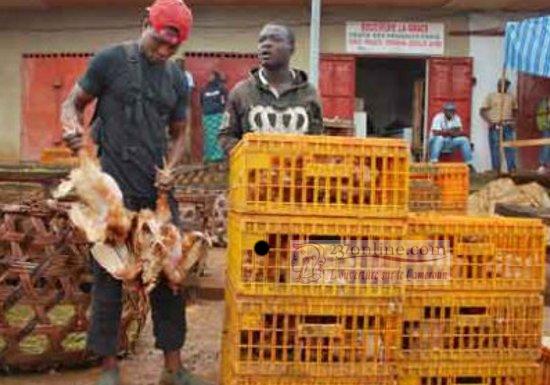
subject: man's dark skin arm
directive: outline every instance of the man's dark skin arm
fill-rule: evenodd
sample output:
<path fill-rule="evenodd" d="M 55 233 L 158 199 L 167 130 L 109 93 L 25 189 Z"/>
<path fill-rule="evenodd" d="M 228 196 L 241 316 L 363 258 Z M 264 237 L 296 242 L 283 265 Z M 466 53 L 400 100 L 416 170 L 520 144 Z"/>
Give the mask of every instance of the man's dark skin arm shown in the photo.
<path fill-rule="evenodd" d="M 225 108 L 225 112 L 218 136 L 218 140 L 221 147 L 225 153 L 227 158 L 231 150 L 239 141 L 243 135 L 243 131 L 240 122 L 240 117 L 239 99 L 236 93 L 234 91 L 229 94 Z"/>
<path fill-rule="evenodd" d="M 450 133 L 446 131 L 442 130 L 432 130 L 432 134 L 435 136 L 441 136 L 445 137 L 450 136 Z"/>
<path fill-rule="evenodd" d="M 84 141 L 83 135 L 84 133 L 84 113 L 85 109 L 95 98 L 94 96 L 87 93 L 76 83 L 62 106 L 60 117 L 63 129 L 63 137 L 65 142 L 72 151 L 76 153 L 82 148 Z"/>
<path fill-rule="evenodd" d="M 485 122 L 490 125 L 492 125 L 492 124 L 489 118 L 488 114 L 489 108 L 481 108 L 480 111 L 480 115 Z"/>
<path fill-rule="evenodd" d="M 453 137 L 457 137 L 466 136 L 465 132 L 464 132 L 462 127 L 458 127 L 447 131 L 447 136 Z"/>

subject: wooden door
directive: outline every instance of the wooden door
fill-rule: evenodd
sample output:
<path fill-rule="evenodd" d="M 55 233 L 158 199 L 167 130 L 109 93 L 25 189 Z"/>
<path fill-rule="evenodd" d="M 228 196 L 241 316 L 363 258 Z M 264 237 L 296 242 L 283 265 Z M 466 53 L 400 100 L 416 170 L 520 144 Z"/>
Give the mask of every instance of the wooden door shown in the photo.
<path fill-rule="evenodd" d="M 320 62 L 320 93 L 322 100 L 324 118 L 336 118 L 353 121 L 354 109 L 355 109 L 356 67 L 355 57 L 347 55 L 323 55 Z"/>
<path fill-rule="evenodd" d="M 473 59 L 465 57 L 446 57 L 442 58 L 430 58 L 428 61 L 428 72 L 429 76 L 428 81 L 428 128 L 430 128 L 432 120 L 437 113 L 441 112 L 444 104 L 449 101 L 455 102 L 457 106 L 457 112 L 461 119 L 463 125 L 463 129 L 470 137 L 471 125 L 472 97 Z M 442 160 L 449 161 L 459 161 L 461 158 L 460 153 L 456 152 L 449 156 L 445 156 Z"/>
<path fill-rule="evenodd" d="M 43 150 L 61 144 L 62 130 L 60 119 L 61 105 L 78 79 L 85 72 L 88 61 L 93 54 L 87 53 L 73 53 L 69 54 L 28 54 L 23 56 L 21 72 L 23 88 L 22 95 L 21 161 L 37 162 Z M 87 122 L 89 119 L 92 108 L 87 109 Z"/>

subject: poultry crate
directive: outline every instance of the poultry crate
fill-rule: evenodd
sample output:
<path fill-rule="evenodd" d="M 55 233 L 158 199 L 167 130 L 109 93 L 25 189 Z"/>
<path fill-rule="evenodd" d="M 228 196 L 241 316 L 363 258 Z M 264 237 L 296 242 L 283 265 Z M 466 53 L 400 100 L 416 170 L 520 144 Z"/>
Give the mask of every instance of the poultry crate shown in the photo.
<path fill-rule="evenodd" d="M 510 385 L 535 385 L 540 384 L 540 365 L 534 362 L 495 362 L 491 361 L 487 362 L 478 360 L 455 363 L 440 362 L 435 365 L 432 363 L 417 363 L 400 365 L 398 369 L 399 374 L 398 385 Z"/>
<path fill-rule="evenodd" d="M 450 214 L 465 214 L 467 210 L 467 203 L 469 192 L 469 170 L 467 165 L 462 163 L 412 163 L 410 167 L 410 192 L 409 207 L 411 211 L 435 211 Z"/>
<path fill-rule="evenodd" d="M 541 295 L 525 293 L 498 295 L 490 292 L 474 293 L 455 292 L 445 293 L 432 292 L 426 294 L 410 293 L 406 294 L 403 305 L 403 316 L 401 350 L 404 360 L 408 362 L 435 361 L 457 361 L 487 359 L 514 361 L 525 360 L 535 361 L 539 358 L 542 327 L 543 304 Z"/>
<path fill-rule="evenodd" d="M 47 207 L 43 204 L 6 205 L 0 206 L 0 368 L 11 370 L 41 370 L 62 366 L 78 366 L 96 361 L 85 349 L 91 299 L 92 277 L 88 270 L 89 245 L 84 238 L 70 223 L 64 211 Z M 119 344 L 121 351 L 129 351 L 137 340 L 146 317 L 146 307 L 141 297 L 127 291 L 124 301 Z"/>
<path fill-rule="evenodd" d="M 292 214 L 325 216 L 369 217 L 404 217 L 408 210 L 409 176 L 408 148 L 405 141 L 394 139 L 367 139 L 342 137 L 249 134 L 231 151 L 230 168 L 230 209 L 242 213 L 269 214 Z"/>
<path fill-rule="evenodd" d="M 541 385 L 550 385 L 550 347 L 546 346 L 543 346 L 542 349 L 541 361 L 542 369 L 542 380 Z"/>
<path fill-rule="evenodd" d="M 454 290 L 497 290 L 509 292 L 520 291 L 542 291 L 545 286 L 545 253 L 546 241 L 545 228 L 540 220 L 490 217 L 444 216 L 439 215 L 411 214 L 408 219 L 408 230 L 407 239 L 412 240 L 417 239 L 426 242 L 445 242 L 451 254 L 449 279 L 442 281 L 440 286 L 426 285 L 422 279 L 407 281 L 409 289 L 420 290 L 429 289 Z"/>
<path fill-rule="evenodd" d="M 268 376 L 256 375 L 244 376 L 235 374 L 228 368 L 224 368 L 225 373 L 222 374 L 222 385 L 396 385 L 394 377 L 389 373 L 385 375 L 380 374 L 376 375 L 371 374 L 360 377 L 350 377 L 346 378 L 338 377 L 315 377 L 293 376 L 267 375 Z"/>
<path fill-rule="evenodd" d="M 226 335 L 224 339 L 224 365 L 231 367 L 231 371 L 239 376 L 342 377 L 357 377 L 375 375 L 385 376 L 387 367 L 396 361 L 399 338 L 398 331 L 400 322 L 401 298 L 389 299 L 333 299 L 309 297 L 250 297 L 238 296 L 230 285 L 226 293 Z"/>
<path fill-rule="evenodd" d="M 228 275 L 238 294 L 255 295 L 348 297 L 381 296 L 395 296 L 403 293 L 404 287 L 398 280 L 392 280 L 390 275 L 398 271 L 400 266 L 388 259 L 365 254 L 367 247 L 374 241 L 402 239 L 406 232 L 406 221 L 398 219 L 371 219 L 367 221 L 358 221 L 353 218 L 332 218 L 328 220 L 314 217 L 245 215 L 229 212 L 229 223 Z M 384 280 L 384 273 L 388 279 Z"/>

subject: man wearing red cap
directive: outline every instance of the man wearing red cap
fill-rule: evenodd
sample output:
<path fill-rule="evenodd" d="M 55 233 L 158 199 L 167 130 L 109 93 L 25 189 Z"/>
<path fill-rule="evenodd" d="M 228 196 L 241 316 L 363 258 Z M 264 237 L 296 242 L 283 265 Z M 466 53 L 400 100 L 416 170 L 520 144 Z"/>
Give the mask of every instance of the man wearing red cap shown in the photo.
<path fill-rule="evenodd" d="M 169 192 L 174 223 L 179 224 L 176 202 L 173 197 L 173 177 L 158 172 L 166 158 L 166 167 L 173 168 L 183 156 L 187 93 L 184 86 L 183 73 L 169 59 L 188 36 L 192 25 L 192 13 L 181 0 L 157 0 L 148 10 L 141 37 L 138 41 L 120 44 L 102 50 L 92 59 L 85 74 L 74 87 L 64 104 L 61 118 L 67 143 L 75 152 L 83 146 L 83 114 L 86 106 L 97 98 L 96 109 L 92 123 L 92 136 L 98 146 L 98 156 L 103 170 L 116 180 L 123 193 L 125 205 L 135 211 L 145 208 L 154 209 L 158 190 Z M 103 358 L 103 371 L 98 385 L 119 385 L 120 377 L 116 358 L 118 336 L 122 306 L 122 282 L 112 277 L 96 262 L 92 261 L 94 280 L 92 295 L 92 317 L 88 337 L 88 348 Z M 156 347 L 164 351 L 165 367 L 161 381 L 165 385 L 191 385 L 204 383 L 183 370 L 180 355 L 185 336 L 185 303 L 181 293 L 175 294 L 164 281 L 150 295 Z M 168 149 L 167 127 L 172 138 L 172 147 Z"/>

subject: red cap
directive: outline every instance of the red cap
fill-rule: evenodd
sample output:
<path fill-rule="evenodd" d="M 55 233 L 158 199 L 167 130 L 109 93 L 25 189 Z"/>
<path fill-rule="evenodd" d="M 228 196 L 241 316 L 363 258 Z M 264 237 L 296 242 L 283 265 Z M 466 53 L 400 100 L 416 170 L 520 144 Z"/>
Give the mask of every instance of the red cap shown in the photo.
<path fill-rule="evenodd" d="M 157 0 L 148 8 L 149 14 L 149 19 L 152 26 L 161 38 L 171 44 L 178 44 L 184 41 L 188 38 L 193 22 L 193 18 L 191 10 L 185 4 L 182 0 Z M 175 33 L 169 28 L 173 28 L 178 31 Z"/>

